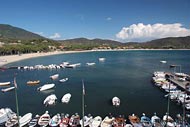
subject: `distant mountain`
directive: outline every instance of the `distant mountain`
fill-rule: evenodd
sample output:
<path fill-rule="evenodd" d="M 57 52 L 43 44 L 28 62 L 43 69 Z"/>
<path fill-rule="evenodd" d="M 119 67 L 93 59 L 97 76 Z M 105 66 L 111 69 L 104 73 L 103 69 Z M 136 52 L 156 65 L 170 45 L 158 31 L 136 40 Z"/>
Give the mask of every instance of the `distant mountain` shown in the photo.
<path fill-rule="evenodd" d="M 26 40 L 39 39 L 43 39 L 45 38 L 39 35 L 25 30 L 20 28 L 5 24 L 0 24 L 0 39 L 17 39 Z"/>

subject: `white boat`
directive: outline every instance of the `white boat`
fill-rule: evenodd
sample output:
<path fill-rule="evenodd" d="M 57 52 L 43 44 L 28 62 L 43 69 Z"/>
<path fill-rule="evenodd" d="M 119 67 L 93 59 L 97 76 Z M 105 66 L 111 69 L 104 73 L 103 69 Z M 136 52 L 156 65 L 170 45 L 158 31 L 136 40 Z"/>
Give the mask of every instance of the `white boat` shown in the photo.
<path fill-rule="evenodd" d="M 92 66 L 96 64 L 97 63 L 91 62 L 93 63 L 86 63 L 88 66 Z"/>
<path fill-rule="evenodd" d="M 115 118 L 111 116 L 109 118 L 107 115 L 101 123 L 101 127 L 112 127 L 113 122 Z"/>
<path fill-rule="evenodd" d="M 77 63 L 75 64 L 70 64 L 64 66 L 67 68 L 74 68 L 81 65 L 81 63 Z"/>
<path fill-rule="evenodd" d="M 99 116 L 95 116 L 97 117 L 93 118 L 92 123 L 88 126 L 93 127 L 99 127 L 102 121 L 102 118 Z"/>
<path fill-rule="evenodd" d="M 72 127 L 78 127 L 76 126 L 80 125 L 80 117 L 77 113 L 74 115 L 72 115 L 69 121 L 69 126 Z"/>
<path fill-rule="evenodd" d="M 71 96 L 71 95 L 72 94 L 68 93 L 64 95 L 61 100 L 63 104 L 64 103 L 69 103 Z"/>
<path fill-rule="evenodd" d="M 61 117 L 60 114 L 56 114 L 56 116 L 55 114 L 49 122 L 49 126 L 54 127 L 58 126 L 59 125 L 61 121 Z"/>
<path fill-rule="evenodd" d="M 104 62 L 105 60 L 106 59 L 102 57 L 100 58 L 99 59 L 100 62 Z"/>
<path fill-rule="evenodd" d="M 168 124 L 165 126 L 170 127 L 175 127 L 175 123 L 172 117 L 166 114 L 166 115 L 163 116 L 163 121 L 166 123 L 164 124 Z"/>
<path fill-rule="evenodd" d="M 154 114 L 151 118 L 151 122 L 154 127 L 162 127 L 161 120 L 156 114 L 155 112 Z"/>
<path fill-rule="evenodd" d="M 6 86 L 11 84 L 11 82 L 0 82 L 0 86 Z"/>
<path fill-rule="evenodd" d="M 84 116 L 83 119 L 80 120 L 80 124 L 82 127 L 84 121 L 84 127 L 88 126 L 92 123 L 93 117 L 90 115 L 86 116 Z"/>
<path fill-rule="evenodd" d="M 113 106 L 119 106 L 120 104 L 120 99 L 118 97 L 114 97 L 113 96 L 112 101 Z"/>
<path fill-rule="evenodd" d="M 29 123 L 32 118 L 32 113 L 28 113 L 26 114 L 22 117 L 19 119 L 20 127 L 22 127 L 27 124 Z"/>
<path fill-rule="evenodd" d="M 12 90 L 16 88 L 14 87 L 7 87 L 9 88 L 1 89 L 2 92 L 7 92 Z"/>
<path fill-rule="evenodd" d="M 6 121 L 5 126 L 8 127 L 12 127 L 16 125 L 17 123 L 18 125 L 18 118 L 16 114 L 17 113 L 13 114 L 11 118 Z"/>
<path fill-rule="evenodd" d="M 1 108 L 0 111 L 0 125 L 4 124 L 6 121 L 9 121 L 7 120 L 11 118 L 13 114 L 16 114 L 9 108 Z"/>
<path fill-rule="evenodd" d="M 59 74 L 56 74 L 49 77 L 53 80 L 54 80 L 58 78 L 59 76 Z"/>
<path fill-rule="evenodd" d="M 50 105 L 55 105 L 55 103 L 57 99 L 56 95 L 54 94 L 47 96 L 43 103 L 43 104 L 47 106 Z"/>
<path fill-rule="evenodd" d="M 48 111 L 46 111 L 45 114 L 44 114 L 40 117 L 38 121 L 38 125 L 41 126 L 45 127 L 49 124 L 50 118 L 51 120 L 49 113 L 48 115 Z"/>
<path fill-rule="evenodd" d="M 60 121 L 59 127 L 68 127 L 69 126 L 69 122 L 70 118 L 69 120 L 69 114 L 65 114 L 67 115 L 63 115 L 62 118 L 61 123 Z"/>
<path fill-rule="evenodd" d="M 60 79 L 59 82 L 64 82 L 68 81 L 68 78 L 62 78 L 64 79 Z"/>
<path fill-rule="evenodd" d="M 38 121 L 40 117 L 39 115 L 36 115 L 33 119 L 32 118 L 28 124 L 29 127 L 35 127 L 36 126 Z"/>
<path fill-rule="evenodd" d="M 160 63 L 167 63 L 167 61 L 160 61 Z"/>
<path fill-rule="evenodd" d="M 37 90 L 42 91 L 46 90 L 51 89 L 56 85 L 52 83 L 53 84 L 46 84 L 38 88 Z"/>

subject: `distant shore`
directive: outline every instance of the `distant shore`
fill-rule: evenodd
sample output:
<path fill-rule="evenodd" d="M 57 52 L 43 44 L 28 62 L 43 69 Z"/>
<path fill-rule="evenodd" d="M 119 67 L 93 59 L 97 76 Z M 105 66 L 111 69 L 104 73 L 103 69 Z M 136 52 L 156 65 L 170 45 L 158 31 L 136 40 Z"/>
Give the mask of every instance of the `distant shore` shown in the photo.
<path fill-rule="evenodd" d="M 190 50 L 190 49 L 112 49 L 114 50 L 110 49 L 101 49 L 99 50 L 90 50 L 74 51 L 58 51 L 43 53 L 30 53 L 28 54 L 14 55 L 0 56 L 0 67 L 6 66 L 7 64 L 23 60 L 27 59 L 40 57 L 54 55 L 62 54 L 75 53 L 87 52 L 98 51 L 129 51 L 136 50 L 134 51 L 139 50 L 147 50 L 145 51 L 152 50 L 170 50 L 168 51 L 172 50 L 170 51 L 177 50 Z"/>

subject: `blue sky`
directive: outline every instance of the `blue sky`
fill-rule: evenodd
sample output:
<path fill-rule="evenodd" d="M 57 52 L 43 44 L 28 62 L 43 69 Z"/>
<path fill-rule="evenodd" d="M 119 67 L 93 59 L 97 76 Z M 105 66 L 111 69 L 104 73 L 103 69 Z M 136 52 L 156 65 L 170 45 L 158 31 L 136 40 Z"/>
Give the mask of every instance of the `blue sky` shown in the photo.
<path fill-rule="evenodd" d="M 109 39 L 118 40 L 123 42 L 132 41 L 145 41 L 153 39 L 171 36 L 185 36 L 190 35 L 190 0 L 1 0 L 0 7 L 0 24 L 8 24 L 25 29 L 32 32 L 38 33 L 46 37 L 57 39 L 69 39 L 74 38 L 83 37 L 91 39 L 96 38 Z"/>

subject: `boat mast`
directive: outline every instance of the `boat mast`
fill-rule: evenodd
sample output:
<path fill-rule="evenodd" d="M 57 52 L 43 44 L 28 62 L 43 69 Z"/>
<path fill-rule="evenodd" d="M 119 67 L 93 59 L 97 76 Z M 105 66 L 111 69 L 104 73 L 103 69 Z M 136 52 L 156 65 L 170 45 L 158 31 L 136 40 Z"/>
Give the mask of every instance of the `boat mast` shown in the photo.
<path fill-rule="evenodd" d="M 170 85 L 171 85 L 169 81 L 169 90 L 168 99 L 167 108 L 167 112 L 166 116 L 167 114 L 166 121 L 166 125 L 165 126 L 167 127 L 169 114 L 170 108 L 170 93 L 171 95 L 170 90 Z"/>
<path fill-rule="evenodd" d="M 17 88 L 16 77 L 14 77 L 14 80 L 15 92 L 16 106 L 17 115 L 18 123 L 18 127 L 20 127 L 19 114 L 18 101 L 17 92 Z"/>
<path fill-rule="evenodd" d="M 84 81 L 82 79 L 82 89 L 83 87 L 82 94 L 82 127 L 84 127 L 84 98 L 85 94 Z"/>

